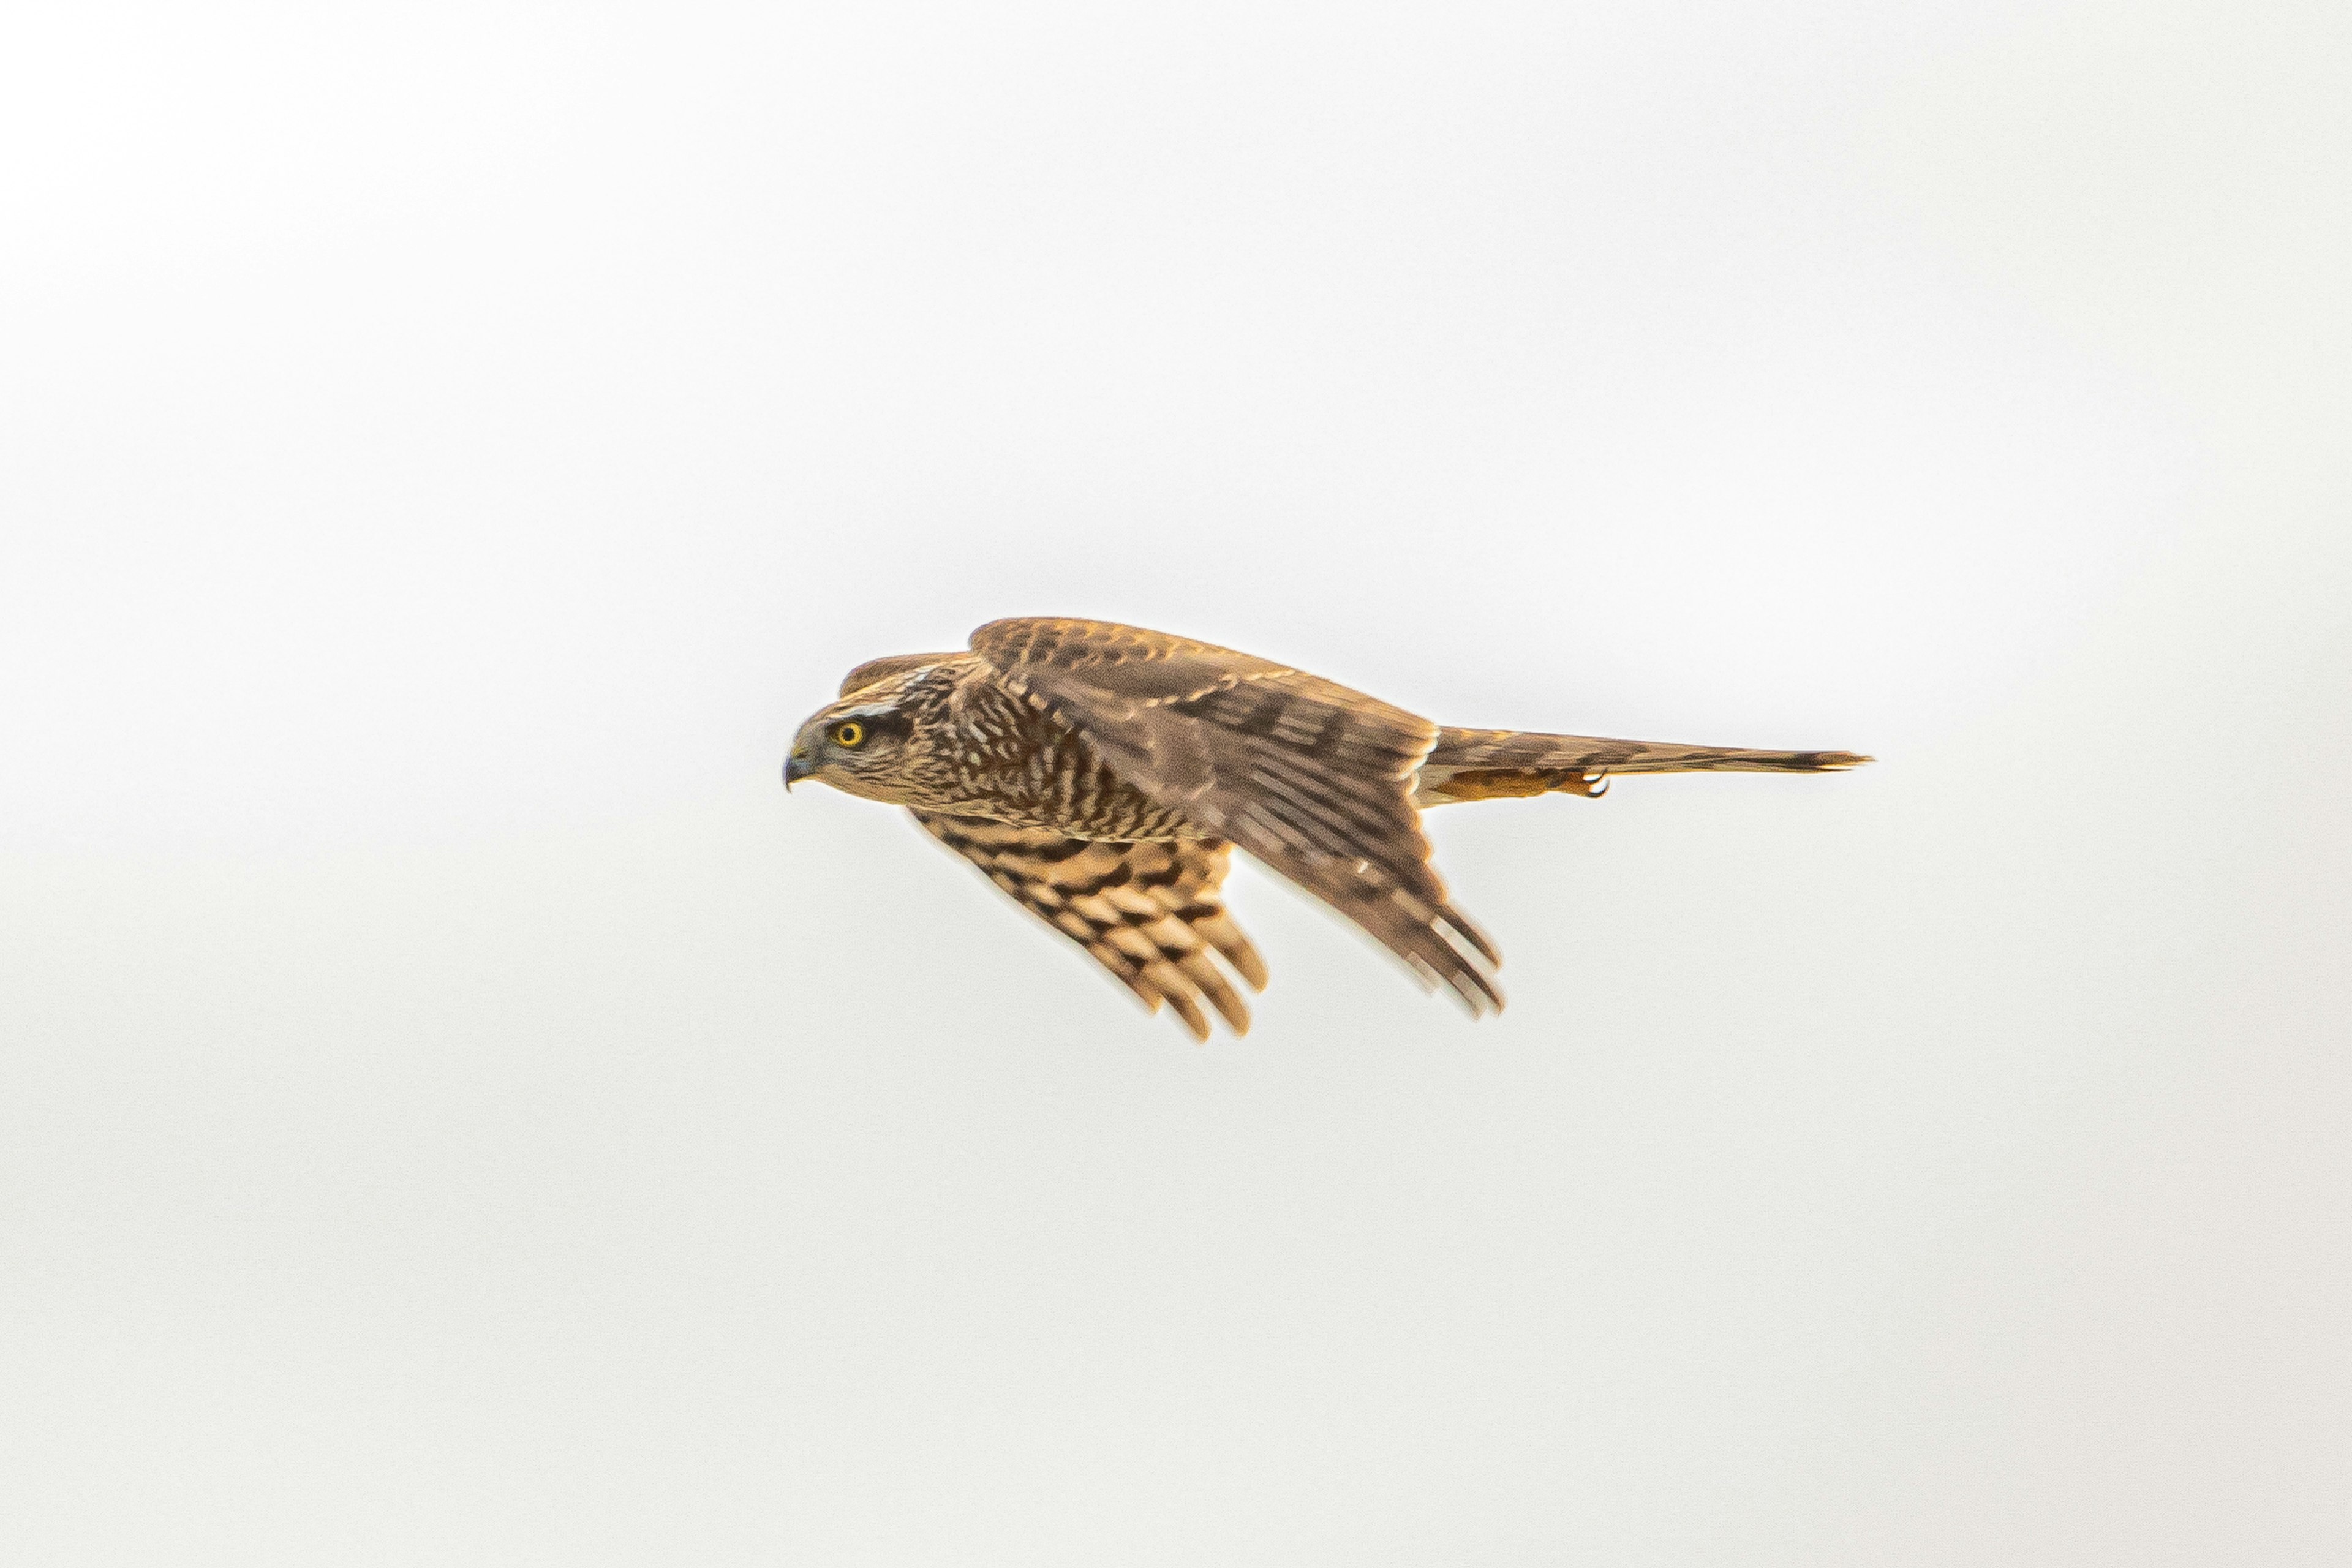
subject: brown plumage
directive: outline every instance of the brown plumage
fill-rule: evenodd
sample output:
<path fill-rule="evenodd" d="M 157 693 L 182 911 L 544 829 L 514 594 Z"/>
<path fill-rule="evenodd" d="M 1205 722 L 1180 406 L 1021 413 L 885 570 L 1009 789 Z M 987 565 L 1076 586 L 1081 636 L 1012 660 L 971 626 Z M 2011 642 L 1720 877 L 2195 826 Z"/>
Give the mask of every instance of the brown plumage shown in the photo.
<path fill-rule="evenodd" d="M 1243 1034 L 1249 1012 L 1215 960 L 1260 990 L 1267 978 L 1262 960 L 1223 907 L 1220 883 L 1235 845 L 1343 912 L 1430 982 L 1449 984 L 1475 1014 L 1501 1006 L 1496 948 L 1449 900 L 1418 824 L 1419 809 L 1444 803 L 1557 792 L 1598 796 L 1612 773 L 1710 770 L 1837 772 L 1871 760 L 1847 752 L 1729 750 L 1528 732 L 1448 729 L 1319 678 L 1230 649 L 1106 622 L 1014 618 L 980 627 L 968 652 L 896 656 L 860 664 L 796 735 L 784 779 L 813 778 L 861 796 L 906 805 L 929 832 L 971 861 L 1002 889 L 1085 949 L 1154 1010 L 1166 1001 L 1202 1040 L 1211 1032 L 1204 1003 Z"/>

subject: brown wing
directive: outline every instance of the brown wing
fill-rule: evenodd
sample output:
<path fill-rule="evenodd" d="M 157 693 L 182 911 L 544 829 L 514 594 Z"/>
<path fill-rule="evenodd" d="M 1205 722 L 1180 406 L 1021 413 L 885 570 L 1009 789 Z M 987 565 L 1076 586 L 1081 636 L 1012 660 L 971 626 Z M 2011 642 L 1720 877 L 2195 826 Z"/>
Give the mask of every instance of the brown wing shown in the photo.
<path fill-rule="evenodd" d="M 1076 839 L 989 820 L 915 811 L 910 814 L 930 833 L 979 867 L 1002 890 L 1084 948 L 1156 1012 L 1167 1001 L 1199 1039 L 1206 1042 L 1211 1028 L 1201 1004 L 1204 998 L 1239 1036 L 1248 1031 L 1249 1010 L 1210 955 L 1218 952 L 1254 989 L 1264 990 L 1268 973 L 1255 949 L 1222 906 L 1221 884 L 1228 861 L 1228 845 L 1213 841 L 1119 843 Z"/>
<path fill-rule="evenodd" d="M 1502 1004 L 1486 967 L 1500 962 L 1495 948 L 1446 899 L 1410 795 L 1413 777 L 1440 732 L 1436 724 L 1340 686 L 1250 655 L 1138 628 L 1077 619 L 1020 619 L 993 622 L 973 633 L 972 647 L 1011 688 L 1086 736 L 1113 772 L 1209 832 L 1232 841 L 1339 910 L 1430 980 L 1448 983 L 1476 1013 Z"/>
<path fill-rule="evenodd" d="M 845 697 L 866 687 L 924 666 L 969 658 L 965 653 L 957 652 L 888 656 L 864 662 L 851 670 L 842 682 L 838 696 Z"/>

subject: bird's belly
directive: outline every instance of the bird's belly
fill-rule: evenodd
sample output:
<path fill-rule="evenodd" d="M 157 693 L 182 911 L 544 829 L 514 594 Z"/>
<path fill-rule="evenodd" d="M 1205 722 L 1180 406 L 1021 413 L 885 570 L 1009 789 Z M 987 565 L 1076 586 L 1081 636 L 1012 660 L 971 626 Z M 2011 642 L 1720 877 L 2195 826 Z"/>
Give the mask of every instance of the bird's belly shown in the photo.
<path fill-rule="evenodd" d="M 1199 840 L 1211 837 L 1184 816 L 1115 773 L 1084 739 L 1041 710 L 1004 696 L 991 686 L 970 688 L 963 694 L 971 710 L 961 716 L 956 766 L 940 781 L 942 798 L 926 806 L 1081 840 L 1112 842 Z"/>
<path fill-rule="evenodd" d="M 1124 802 L 1096 812 L 1068 813 L 1046 804 L 992 799 L 958 804 L 954 809 L 958 815 L 979 816 L 1014 826 L 1052 832 L 1075 839 L 1108 842 L 1168 842 L 1212 838 L 1186 819 L 1139 797 L 1132 806 Z"/>
<path fill-rule="evenodd" d="M 1043 768 L 957 805 L 957 810 L 1016 826 L 1053 832 L 1075 839 L 1111 842 L 1195 840 L 1209 837 L 1187 818 L 1097 765 L 1075 769 Z"/>

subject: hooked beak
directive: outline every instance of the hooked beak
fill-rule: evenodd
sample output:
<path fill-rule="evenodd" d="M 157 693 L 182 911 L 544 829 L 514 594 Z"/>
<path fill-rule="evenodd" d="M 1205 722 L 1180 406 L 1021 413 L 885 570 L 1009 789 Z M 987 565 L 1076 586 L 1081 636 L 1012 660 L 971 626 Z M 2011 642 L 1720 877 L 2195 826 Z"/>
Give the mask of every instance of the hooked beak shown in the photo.
<path fill-rule="evenodd" d="M 795 748 L 788 756 L 784 765 L 782 776 L 785 788 L 789 792 L 793 784 L 812 774 L 816 770 L 805 752 Z"/>

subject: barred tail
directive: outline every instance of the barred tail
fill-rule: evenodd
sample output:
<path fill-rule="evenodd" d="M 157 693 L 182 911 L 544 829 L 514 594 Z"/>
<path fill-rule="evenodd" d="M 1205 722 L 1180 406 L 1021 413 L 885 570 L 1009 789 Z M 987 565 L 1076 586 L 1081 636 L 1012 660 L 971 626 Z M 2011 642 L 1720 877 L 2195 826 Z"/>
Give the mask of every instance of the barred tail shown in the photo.
<path fill-rule="evenodd" d="M 1746 771 L 1806 773 L 1843 771 L 1874 759 L 1845 752 L 1728 749 L 1545 733 L 1444 728 L 1421 772 L 1415 797 L 1417 805 L 1531 795 L 1556 791 L 1591 796 L 1604 792 L 1608 774 L 1701 771 Z"/>

